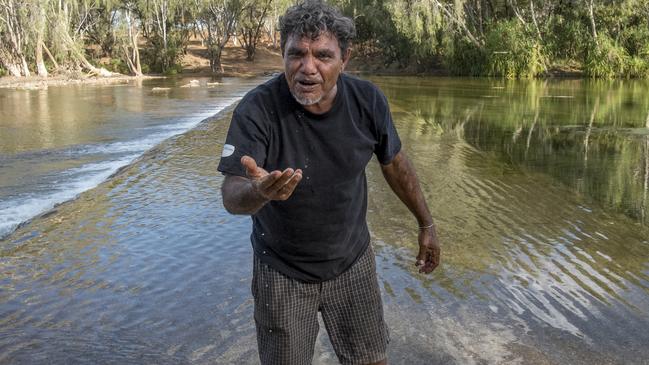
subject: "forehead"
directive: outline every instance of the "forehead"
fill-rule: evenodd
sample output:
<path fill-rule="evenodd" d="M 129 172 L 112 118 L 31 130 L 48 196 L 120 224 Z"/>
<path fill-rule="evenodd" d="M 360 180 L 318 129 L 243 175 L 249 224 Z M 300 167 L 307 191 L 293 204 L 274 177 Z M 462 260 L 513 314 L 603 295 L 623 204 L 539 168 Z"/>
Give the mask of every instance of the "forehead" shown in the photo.
<path fill-rule="evenodd" d="M 309 36 L 305 36 L 293 34 L 287 38 L 286 49 L 295 48 L 312 48 L 321 49 L 323 48 L 335 50 L 335 49 L 339 49 L 339 44 L 337 38 L 330 32 L 322 32 L 317 37 L 313 38 Z"/>

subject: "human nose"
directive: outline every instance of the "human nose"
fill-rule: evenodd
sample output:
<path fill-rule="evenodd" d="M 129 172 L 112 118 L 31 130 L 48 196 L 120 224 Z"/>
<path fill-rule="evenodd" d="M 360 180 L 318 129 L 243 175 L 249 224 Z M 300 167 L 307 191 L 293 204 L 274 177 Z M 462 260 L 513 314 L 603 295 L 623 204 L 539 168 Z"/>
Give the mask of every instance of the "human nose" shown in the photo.
<path fill-rule="evenodd" d="M 309 75 L 317 73 L 317 69 L 314 58 L 310 55 L 307 55 L 303 57 L 302 62 L 302 71 L 303 73 Z"/>

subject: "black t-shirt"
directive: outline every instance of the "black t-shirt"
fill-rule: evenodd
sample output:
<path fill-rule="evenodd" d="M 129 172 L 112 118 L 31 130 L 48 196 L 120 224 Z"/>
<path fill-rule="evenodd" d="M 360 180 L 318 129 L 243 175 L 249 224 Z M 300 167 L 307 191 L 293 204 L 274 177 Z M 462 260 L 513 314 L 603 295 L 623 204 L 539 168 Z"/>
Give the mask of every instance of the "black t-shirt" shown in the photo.
<path fill-rule="evenodd" d="M 287 201 L 270 201 L 252 216 L 253 228 L 251 239 L 255 251 L 262 261 L 286 275 L 304 282 L 320 282 L 334 278 L 350 267 L 364 251 L 370 239 L 366 221 L 367 193 L 365 169 L 374 153 L 381 164 L 388 164 L 400 150 L 401 144 L 393 123 L 385 96 L 370 82 L 342 74 L 337 81 L 337 93 L 331 110 L 324 114 L 312 114 L 305 110 L 291 95 L 283 73 L 249 92 L 235 108 L 218 170 L 226 174 L 247 176 L 239 160 L 245 155 L 252 157 L 258 165 L 269 172 L 288 168 L 303 169 L 303 178 Z"/>

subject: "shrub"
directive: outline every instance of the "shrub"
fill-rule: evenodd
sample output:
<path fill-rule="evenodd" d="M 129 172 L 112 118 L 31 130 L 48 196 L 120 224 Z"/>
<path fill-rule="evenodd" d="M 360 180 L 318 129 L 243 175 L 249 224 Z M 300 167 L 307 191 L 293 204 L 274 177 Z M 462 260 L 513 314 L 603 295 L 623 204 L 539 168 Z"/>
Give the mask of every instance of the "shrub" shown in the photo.
<path fill-rule="evenodd" d="M 649 63 L 646 58 L 636 57 L 629 57 L 627 63 L 625 67 L 625 75 L 629 77 L 636 78 L 645 78 L 649 77 Z"/>
<path fill-rule="evenodd" d="M 542 47 L 539 43 L 536 37 L 528 32 L 521 23 L 515 20 L 499 22 L 487 32 L 485 48 L 486 48 L 486 70 L 489 75 L 494 76 L 500 76 L 508 78 L 524 78 L 535 77 L 545 70 L 546 61 L 542 51 Z"/>
<path fill-rule="evenodd" d="M 443 59 L 446 67 L 452 74 L 463 76 L 478 76 L 483 75 L 484 66 L 486 61 L 485 53 L 483 49 L 463 37 L 456 36 L 449 41 L 447 48 L 449 52 L 445 54 Z"/>
<path fill-rule="evenodd" d="M 625 27 L 620 34 L 620 44 L 626 49 L 630 56 L 640 56 L 649 50 L 649 29 L 645 26 L 640 25 L 636 26 Z M 649 56 L 649 53 L 644 55 L 644 57 Z"/>
<path fill-rule="evenodd" d="M 118 58 L 119 59 L 111 59 L 109 63 L 105 67 L 110 71 L 115 72 L 126 75 L 130 74 L 130 70 L 127 65 L 123 60 Z"/>
<path fill-rule="evenodd" d="M 609 37 L 605 34 L 601 33 L 598 38 L 598 42 L 593 41 L 589 42 L 585 53 L 584 71 L 590 78 L 611 78 L 625 75 L 625 67 L 629 62 L 629 58 L 628 54 L 624 48 L 618 45 Z"/>

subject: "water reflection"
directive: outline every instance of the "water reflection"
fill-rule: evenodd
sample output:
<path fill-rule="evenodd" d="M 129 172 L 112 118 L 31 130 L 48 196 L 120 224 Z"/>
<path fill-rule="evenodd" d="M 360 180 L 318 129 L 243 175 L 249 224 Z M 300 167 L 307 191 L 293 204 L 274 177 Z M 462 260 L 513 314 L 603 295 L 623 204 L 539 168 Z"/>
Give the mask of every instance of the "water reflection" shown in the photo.
<path fill-rule="evenodd" d="M 453 130 L 465 141 L 481 151 L 496 154 L 498 158 L 516 167 L 531 171 L 547 173 L 578 192 L 613 210 L 621 212 L 646 225 L 647 165 L 649 151 L 646 146 L 649 139 L 649 87 L 648 81 L 586 81 L 582 80 L 560 81 L 486 81 L 480 80 L 463 82 L 461 87 L 450 85 L 443 79 L 422 79 L 413 81 L 417 86 L 400 86 L 387 80 L 387 94 L 405 129 L 411 134 L 414 127 L 419 134 L 437 133 Z"/>
<path fill-rule="evenodd" d="M 649 111 L 649 89 L 646 83 L 601 83 L 532 81 L 528 82 L 469 80 L 461 83 L 446 79 L 413 79 L 412 84 L 402 79 L 376 78 L 387 94 L 406 149 L 417 167 L 425 194 L 434 208 L 445 250 L 444 263 L 431 285 L 426 277 L 420 277 L 431 298 L 454 298 L 481 303 L 499 316 L 504 313 L 525 319 L 525 327 L 548 326 L 594 343 L 611 341 L 594 330 L 640 332 L 639 323 L 647 323 L 649 288 L 649 230 L 646 225 L 647 128 L 646 116 Z M 370 220 L 372 231 L 384 248 L 383 254 L 397 257 L 396 264 L 411 273 L 416 232 L 412 218 L 381 181 L 378 167 L 369 169 L 375 195 L 370 198 Z M 648 338 L 642 335 L 632 341 L 638 346 Z M 411 295 L 409 289 L 393 295 Z M 394 293 L 397 286 L 392 283 L 388 292 Z M 613 323 L 608 316 L 619 318 Z"/>

